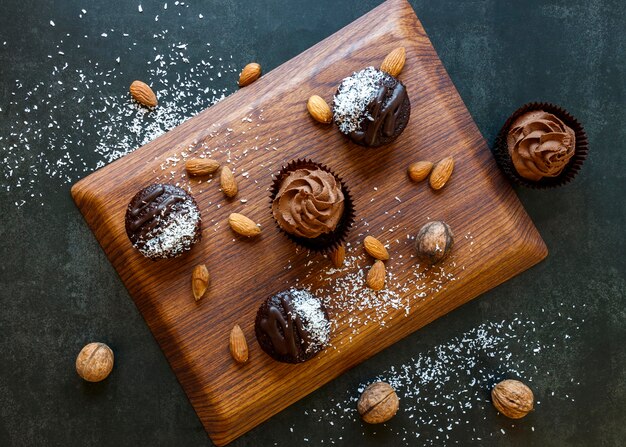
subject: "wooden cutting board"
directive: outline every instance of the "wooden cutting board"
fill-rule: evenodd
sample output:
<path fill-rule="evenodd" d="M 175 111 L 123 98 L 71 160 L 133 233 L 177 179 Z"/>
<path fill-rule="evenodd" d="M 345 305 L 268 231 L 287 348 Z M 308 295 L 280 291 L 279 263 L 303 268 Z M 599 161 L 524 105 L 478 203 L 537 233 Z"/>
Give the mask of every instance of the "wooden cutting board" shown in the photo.
<path fill-rule="evenodd" d="M 71 189 L 75 201 L 145 319 L 215 445 L 226 444 L 345 371 L 462 304 L 536 264 L 548 255 L 545 245 L 505 178 L 501 175 L 483 139 L 409 4 L 402 0 L 389 0 L 363 17 L 214 106 L 147 145 L 83 179 Z M 268 204 L 271 175 L 292 159 L 308 157 L 328 165 L 350 185 L 358 218 L 349 238 L 347 266 L 334 271 L 326 257 L 299 251 L 275 228 Z M 364 149 L 349 142 L 333 127 L 314 123 L 306 112 L 306 98 L 317 93 L 330 102 L 340 79 L 368 65 L 379 66 L 386 54 L 397 46 L 406 46 L 407 62 L 400 78 L 406 84 L 412 106 L 410 125 L 393 145 L 380 149 Z M 190 188 L 203 212 L 203 240 L 189 254 L 176 259 L 154 262 L 144 259 L 130 244 L 123 228 L 126 205 L 137 191 L 150 183 L 166 181 Z M 254 319 L 258 306 L 266 297 L 291 286 L 308 287 L 327 301 L 333 322 L 332 346 L 305 364 L 289 365 L 273 361 L 259 348 L 254 335 Z M 413 255 L 413 236 L 428 219 L 446 220 L 457 236 L 453 256 L 435 269 L 419 266 Z M 234 200 L 224 199 L 217 179 L 190 180 L 185 177 L 183 158 L 204 153 L 233 168 L 241 190 Z M 410 183 L 405 172 L 409 163 L 418 160 L 438 160 L 451 154 L 457 163 L 450 183 L 441 192 L 432 191 L 426 183 Z M 376 236 L 389 246 L 387 291 L 377 293 L 366 290 L 362 279 L 372 262 L 362 250 L 362 240 L 367 233 Z M 263 225 L 261 238 L 246 241 L 232 233 L 226 221 L 231 212 L 241 212 Z M 250 346 L 250 361 L 242 367 L 235 364 L 228 353 L 229 333 L 234 324 L 241 325 Z M 206 263 L 213 279 L 208 294 L 196 303 L 190 292 L 190 273 L 197 263 Z"/>

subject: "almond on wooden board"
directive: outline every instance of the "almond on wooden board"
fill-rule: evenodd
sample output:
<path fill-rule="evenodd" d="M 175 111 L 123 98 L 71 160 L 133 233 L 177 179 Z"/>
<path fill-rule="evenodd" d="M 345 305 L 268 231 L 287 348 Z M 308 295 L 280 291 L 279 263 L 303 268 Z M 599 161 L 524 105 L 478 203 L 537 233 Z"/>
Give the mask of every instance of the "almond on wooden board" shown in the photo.
<path fill-rule="evenodd" d="M 197 301 L 202 298 L 206 291 L 210 282 L 210 278 L 208 270 L 204 264 L 200 264 L 195 266 L 192 272 L 192 292 L 195 299 Z"/>
<path fill-rule="evenodd" d="M 345 247 L 342 243 L 341 245 L 331 252 L 330 257 L 332 263 L 335 268 L 339 268 L 343 266 L 345 260 L 346 250 L 345 252 Z"/>
<path fill-rule="evenodd" d="M 237 195 L 238 191 L 238 186 L 235 178 L 231 170 L 227 166 L 223 166 L 221 171 L 220 180 L 220 184 L 223 192 L 227 197 L 231 198 Z"/>
<path fill-rule="evenodd" d="M 230 352 L 234 360 L 238 363 L 243 363 L 247 362 L 248 358 L 248 346 L 243 332 L 239 325 L 235 325 L 232 329 L 230 335 Z"/>
<path fill-rule="evenodd" d="M 241 235 L 247 237 L 253 237 L 258 235 L 261 233 L 261 229 L 259 227 L 254 221 L 243 215 L 238 213 L 232 213 L 229 217 L 229 225 L 231 226 L 232 230 Z"/>
<path fill-rule="evenodd" d="M 186 161 L 185 167 L 188 175 L 193 177 L 210 175 L 218 170 L 221 164 L 215 160 L 207 158 L 194 158 Z"/>
<path fill-rule="evenodd" d="M 405 64 L 406 58 L 406 51 L 404 47 L 399 47 L 390 52 L 385 58 L 382 63 L 380 69 L 395 77 L 397 77 L 401 72 Z"/>
<path fill-rule="evenodd" d="M 386 272 L 384 263 L 380 260 L 376 260 L 370 269 L 367 276 L 366 282 L 367 286 L 373 290 L 378 291 L 383 289 L 385 284 L 385 280 Z"/>
<path fill-rule="evenodd" d="M 156 96 L 152 89 L 145 83 L 138 80 L 134 80 L 130 86 L 129 90 L 132 97 L 139 103 L 144 106 L 149 107 L 155 107 L 158 103 Z"/>
<path fill-rule="evenodd" d="M 244 87 L 252 83 L 258 79 L 261 75 L 262 70 L 260 64 L 256 63 L 248 63 L 243 69 L 240 75 L 239 80 L 239 87 Z"/>
<path fill-rule="evenodd" d="M 383 244 L 379 240 L 372 236 L 367 236 L 364 240 L 364 247 L 367 253 L 376 259 L 384 261 L 389 259 L 389 254 L 387 250 Z"/>
<path fill-rule="evenodd" d="M 317 95 L 312 95 L 307 102 L 307 109 L 311 116 L 318 122 L 326 124 L 331 123 L 333 116 L 332 112 L 330 107 L 324 99 Z"/>
<path fill-rule="evenodd" d="M 433 163 L 429 161 L 419 161 L 411 164 L 408 168 L 408 174 L 411 180 L 418 182 L 422 181 L 427 178 L 431 171 L 433 167 Z"/>
<path fill-rule="evenodd" d="M 444 187 L 450 178 L 454 167 L 454 161 L 451 156 L 443 159 L 435 165 L 433 169 L 429 179 L 430 185 L 434 190 L 438 190 Z"/>

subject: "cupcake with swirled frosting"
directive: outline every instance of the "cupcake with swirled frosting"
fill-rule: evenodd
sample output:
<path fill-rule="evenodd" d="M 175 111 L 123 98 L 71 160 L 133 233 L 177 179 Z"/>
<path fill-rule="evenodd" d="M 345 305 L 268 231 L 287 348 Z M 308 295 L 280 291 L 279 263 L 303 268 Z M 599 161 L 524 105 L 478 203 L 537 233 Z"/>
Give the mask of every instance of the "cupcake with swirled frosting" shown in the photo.
<path fill-rule="evenodd" d="M 330 251 L 343 242 L 353 222 L 354 215 L 352 203 L 348 189 L 341 179 L 325 166 L 308 160 L 297 160 L 288 164 L 276 175 L 271 192 L 271 208 L 272 214 L 280 230 L 298 245 L 313 251 Z"/>
<path fill-rule="evenodd" d="M 576 140 L 574 131 L 556 116 L 542 110 L 526 112 L 513 122 L 507 134 L 507 147 L 514 166 L 519 175 L 529 180 L 537 181 L 545 177 L 555 177 L 560 175 L 574 154 Z"/>
<path fill-rule="evenodd" d="M 563 185 L 575 177 L 587 155 L 587 138 L 581 124 L 566 111 L 559 107 L 548 103 L 531 103 L 523 106 L 511 115 L 498 135 L 494 148 L 494 155 L 505 173 L 518 184 L 534 188 L 546 188 Z"/>

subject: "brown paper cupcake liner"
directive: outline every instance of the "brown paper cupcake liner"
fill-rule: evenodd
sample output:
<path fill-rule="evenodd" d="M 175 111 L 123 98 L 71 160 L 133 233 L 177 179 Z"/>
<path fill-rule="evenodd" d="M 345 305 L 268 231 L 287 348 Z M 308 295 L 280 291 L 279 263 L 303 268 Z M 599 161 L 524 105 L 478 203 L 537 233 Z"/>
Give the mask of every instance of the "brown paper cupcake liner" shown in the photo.
<path fill-rule="evenodd" d="M 349 189 L 342 179 L 324 164 L 316 163 L 309 159 L 298 159 L 292 161 L 282 168 L 275 176 L 270 192 L 270 213 L 271 211 L 271 206 L 280 188 L 282 181 L 289 173 L 299 169 L 321 169 L 333 175 L 341 185 L 344 196 L 344 211 L 342 217 L 334 231 L 329 233 L 323 234 L 315 238 L 306 238 L 293 235 L 282 229 L 275 219 L 276 225 L 280 232 L 287 236 L 292 242 L 301 247 L 314 252 L 329 253 L 344 243 L 351 228 L 354 223 L 355 215 L 354 208 Z"/>
<path fill-rule="evenodd" d="M 565 185 L 574 179 L 579 172 L 588 154 L 588 143 L 587 136 L 583 127 L 579 121 L 564 109 L 554 104 L 542 102 L 532 102 L 524 105 L 518 109 L 509 117 L 496 137 L 492 151 L 498 164 L 507 177 L 513 182 L 522 186 L 535 189 L 548 189 Z M 557 116 L 568 126 L 574 130 L 576 139 L 575 153 L 561 174 L 556 177 L 545 177 L 537 181 L 529 180 L 519 175 L 513 164 L 508 151 L 507 136 L 509 128 L 516 119 L 525 113 L 537 110 L 543 110 Z"/>

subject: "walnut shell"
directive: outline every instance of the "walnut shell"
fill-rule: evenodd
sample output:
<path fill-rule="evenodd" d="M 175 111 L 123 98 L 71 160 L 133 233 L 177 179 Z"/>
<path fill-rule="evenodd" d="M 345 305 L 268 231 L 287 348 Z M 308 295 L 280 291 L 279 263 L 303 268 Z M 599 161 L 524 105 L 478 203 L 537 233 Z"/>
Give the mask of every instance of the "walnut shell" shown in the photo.
<path fill-rule="evenodd" d="M 359 399 L 357 405 L 358 411 L 364 422 L 371 424 L 383 423 L 391 419 L 397 412 L 399 408 L 399 399 L 393 387 L 385 382 L 375 382 L 366 387 Z"/>
<path fill-rule="evenodd" d="M 435 264 L 441 261 L 449 255 L 453 247 L 454 241 L 454 237 L 451 228 L 445 222 L 439 221 L 431 221 L 424 225 L 419 231 L 416 237 L 415 245 L 418 257 L 422 261 L 427 262 L 431 264 Z"/>
<path fill-rule="evenodd" d="M 89 382 L 98 382 L 104 380 L 110 373 L 113 367 L 114 361 L 114 356 L 113 352 L 105 343 L 90 343 L 83 347 L 76 359 L 76 370 L 80 377 Z"/>
<path fill-rule="evenodd" d="M 500 413 L 509 418 L 514 419 L 518 419 L 522 418 L 532 411 L 534 406 L 534 398 L 532 390 L 522 382 L 515 380 L 508 379 L 497 384 L 493 389 L 491 393 L 493 405 Z"/>

